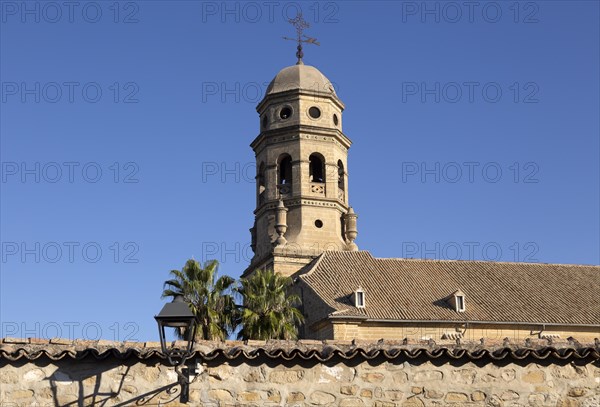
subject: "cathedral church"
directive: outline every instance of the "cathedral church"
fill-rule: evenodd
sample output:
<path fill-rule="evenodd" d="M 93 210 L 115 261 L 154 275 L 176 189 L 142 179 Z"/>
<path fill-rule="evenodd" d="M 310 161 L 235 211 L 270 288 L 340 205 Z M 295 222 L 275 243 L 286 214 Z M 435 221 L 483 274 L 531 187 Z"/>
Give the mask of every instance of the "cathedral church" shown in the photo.
<path fill-rule="evenodd" d="M 281 70 L 271 82 L 262 101 L 257 106 L 261 131 L 251 145 L 256 157 L 256 205 L 254 225 L 250 230 L 254 255 L 243 276 L 247 276 L 257 269 L 269 268 L 293 279 L 295 292 L 300 296 L 306 321 L 299 334 L 306 339 L 433 341 L 447 340 L 492 341 L 520 341 L 531 339 L 590 341 L 600 337 L 600 266 L 472 261 L 448 261 L 373 257 L 368 251 L 360 251 L 356 243 L 358 217 L 351 205 L 348 187 L 348 151 L 352 143 L 343 131 L 343 104 L 328 79 L 317 68 L 303 64 L 300 45 L 298 63 Z"/>

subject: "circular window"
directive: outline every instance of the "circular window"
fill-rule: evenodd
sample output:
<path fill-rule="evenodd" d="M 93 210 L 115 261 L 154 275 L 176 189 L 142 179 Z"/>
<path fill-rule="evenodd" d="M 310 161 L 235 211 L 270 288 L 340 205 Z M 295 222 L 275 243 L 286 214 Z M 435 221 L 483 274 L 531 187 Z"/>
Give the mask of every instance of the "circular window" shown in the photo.
<path fill-rule="evenodd" d="M 280 118 L 286 120 L 284 119 L 288 119 L 292 115 L 292 111 L 290 107 L 285 107 L 281 109 L 280 114 Z"/>
<path fill-rule="evenodd" d="M 314 225 L 318 228 L 322 228 L 323 224 L 323 222 L 321 220 L 317 219 L 314 224 L 316 224 Z"/>
<path fill-rule="evenodd" d="M 333 119 L 334 125 L 336 125 L 337 126 L 339 122 L 338 118 L 336 114 L 333 115 Z"/>
<path fill-rule="evenodd" d="M 321 112 L 319 108 L 313 106 L 309 108 L 309 114 L 311 118 L 317 119 L 321 116 Z"/>
<path fill-rule="evenodd" d="M 268 122 L 267 116 L 264 116 L 262 121 L 262 125 L 264 129 L 265 127 L 266 129 Z"/>

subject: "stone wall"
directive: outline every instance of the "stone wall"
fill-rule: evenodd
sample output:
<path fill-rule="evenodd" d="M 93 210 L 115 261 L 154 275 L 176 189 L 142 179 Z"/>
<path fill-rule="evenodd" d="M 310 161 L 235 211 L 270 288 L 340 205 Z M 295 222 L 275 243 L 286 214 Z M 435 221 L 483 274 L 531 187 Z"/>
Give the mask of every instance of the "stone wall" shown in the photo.
<path fill-rule="evenodd" d="M 227 357 L 220 353 L 212 360 L 200 360 L 195 381 L 191 384 L 189 405 L 202 406 L 452 406 L 541 406 L 600 407 L 600 366 L 597 358 L 570 358 L 562 362 L 556 358 L 540 360 L 530 356 L 520 361 L 511 357 L 495 362 L 489 358 L 479 359 L 420 356 L 414 358 L 378 356 L 371 360 L 358 354 L 347 359 L 337 356 L 323 363 L 312 357 L 305 361 L 308 351 L 288 361 L 272 352 L 268 355 L 261 351 L 254 360 L 244 356 Z M 13 361 L 0 358 L 0 400 L 2 406 L 131 405 L 179 405 L 179 386 L 175 371 L 155 355 L 146 359 L 138 351 L 122 358 L 103 356 L 102 349 L 79 360 L 68 357 L 55 361 L 43 356 L 33 360 L 23 357 Z M 13 346 L 8 349 L 15 355 L 19 347 Z M 28 355 L 39 355 L 32 350 Z"/>
<path fill-rule="evenodd" d="M 377 341 L 381 338 L 387 339 L 406 338 L 411 341 L 427 340 L 431 339 L 435 341 L 442 340 L 446 335 L 461 332 L 463 341 L 478 341 L 482 338 L 493 341 L 501 341 L 507 338 L 514 342 L 522 342 L 526 340 L 536 340 L 540 338 L 541 325 L 524 326 L 520 325 L 490 325 L 474 324 L 467 329 L 458 324 L 430 324 L 410 325 L 410 323 L 397 324 L 369 323 L 347 323 L 323 324 L 321 330 L 314 332 L 307 331 L 316 339 L 350 340 L 354 338 Z M 542 335 L 548 335 L 559 340 L 566 340 L 571 337 L 583 343 L 588 342 L 593 343 L 596 338 L 600 338 L 600 331 L 594 327 L 584 327 L 552 326 L 543 331 Z"/>

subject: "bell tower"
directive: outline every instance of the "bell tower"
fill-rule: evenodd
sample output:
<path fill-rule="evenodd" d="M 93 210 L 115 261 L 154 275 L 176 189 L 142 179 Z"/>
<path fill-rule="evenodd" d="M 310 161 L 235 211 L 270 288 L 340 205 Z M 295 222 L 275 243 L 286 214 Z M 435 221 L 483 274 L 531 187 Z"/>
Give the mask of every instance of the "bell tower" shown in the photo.
<path fill-rule="evenodd" d="M 272 268 L 277 272 L 287 275 L 293 275 L 325 250 L 359 250 L 354 242 L 357 234 L 356 225 L 357 216 L 349 205 L 348 188 L 347 156 L 351 141 L 342 131 L 344 105 L 337 95 L 330 81 L 315 67 L 304 65 L 300 54 L 297 64 L 282 69 L 271 82 L 262 101 L 257 106 L 260 123 L 260 133 L 251 144 L 256 156 L 256 205 L 254 226 L 250 229 L 254 256 L 244 276 L 259 268 Z"/>

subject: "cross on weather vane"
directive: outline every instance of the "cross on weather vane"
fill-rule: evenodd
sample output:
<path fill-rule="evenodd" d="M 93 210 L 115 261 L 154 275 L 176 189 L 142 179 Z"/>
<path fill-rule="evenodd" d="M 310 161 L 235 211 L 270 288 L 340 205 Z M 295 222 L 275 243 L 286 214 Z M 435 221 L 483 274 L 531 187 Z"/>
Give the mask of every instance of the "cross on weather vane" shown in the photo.
<path fill-rule="evenodd" d="M 304 20 L 302 16 L 302 13 L 298 13 L 294 19 L 290 19 L 287 21 L 296 28 L 297 38 L 282 37 L 287 40 L 297 41 L 298 45 L 297 48 L 296 57 L 298 58 L 297 65 L 303 64 L 302 58 L 304 57 L 302 43 L 306 43 L 313 44 L 319 46 L 320 44 L 315 38 L 309 37 L 303 34 L 303 30 L 310 27 L 309 23 Z"/>

